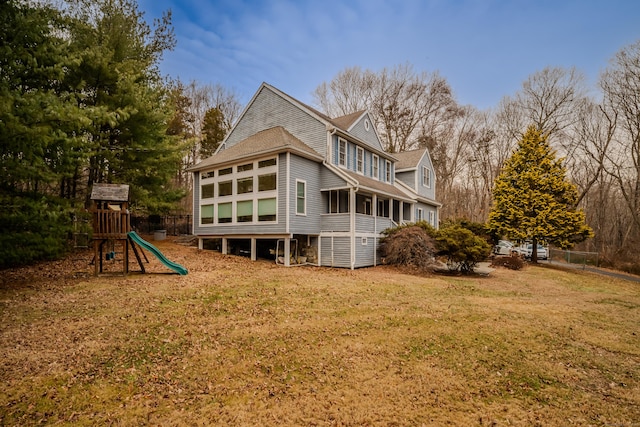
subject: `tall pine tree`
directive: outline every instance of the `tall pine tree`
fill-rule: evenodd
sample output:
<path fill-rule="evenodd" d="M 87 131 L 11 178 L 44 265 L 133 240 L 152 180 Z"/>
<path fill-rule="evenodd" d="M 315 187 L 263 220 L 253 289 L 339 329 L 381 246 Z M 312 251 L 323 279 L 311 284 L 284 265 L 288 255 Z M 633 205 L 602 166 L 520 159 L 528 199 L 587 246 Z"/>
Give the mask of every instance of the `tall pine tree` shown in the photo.
<path fill-rule="evenodd" d="M 505 164 L 504 169 L 495 181 L 493 192 L 493 206 L 489 216 L 489 228 L 500 235 L 519 240 L 531 240 L 535 249 L 540 240 L 564 248 L 569 248 L 593 235 L 591 228 L 586 225 L 584 212 L 576 208 L 577 194 L 576 186 L 566 179 L 566 172 L 561 159 L 557 159 L 547 140 L 547 136 L 535 127 L 531 126 L 518 144 L 518 148 Z M 537 263 L 537 250 L 532 250 L 532 261 Z"/>

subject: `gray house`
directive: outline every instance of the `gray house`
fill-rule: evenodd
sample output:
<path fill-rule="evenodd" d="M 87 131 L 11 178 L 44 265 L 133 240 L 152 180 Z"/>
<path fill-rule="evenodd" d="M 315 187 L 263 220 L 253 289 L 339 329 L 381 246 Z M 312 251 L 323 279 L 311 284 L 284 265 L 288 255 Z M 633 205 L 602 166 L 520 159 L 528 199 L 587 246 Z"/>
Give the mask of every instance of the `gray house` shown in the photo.
<path fill-rule="evenodd" d="M 384 150 L 368 113 L 364 111 L 332 119 L 275 88 L 263 83 L 215 154 L 190 168 L 194 175 L 194 232 L 202 249 L 206 240 L 212 240 L 223 253 L 244 253 L 255 259 L 260 256 L 270 257 L 286 266 L 303 263 L 324 266 L 355 268 L 376 265 L 379 261 L 377 250 L 382 231 L 397 224 L 425 220 L 437 227 L 440 204 L 435 201 L 435 180 L 431 159 L 426 149 L 390 155 Z"/>

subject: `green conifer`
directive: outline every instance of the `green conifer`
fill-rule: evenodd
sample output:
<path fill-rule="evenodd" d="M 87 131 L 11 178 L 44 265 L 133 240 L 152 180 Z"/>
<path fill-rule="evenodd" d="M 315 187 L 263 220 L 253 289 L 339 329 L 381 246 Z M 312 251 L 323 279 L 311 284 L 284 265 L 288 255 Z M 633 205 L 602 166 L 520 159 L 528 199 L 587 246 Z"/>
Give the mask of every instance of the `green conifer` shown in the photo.
<path fill-rule="evenodd" d="M 576 208 L 577 192 L 575 185 L 566 179 L 566 170 L 562 163 L 562 159 L 557 159 L 547 140 L 547 136 L 531 125 L 518 144 L 518 148 L 505 164 L 503 170 L 494 183 L 492 209 L 489 216 L 489 228 L 500 235 L 519 240 L 531 240 L 535 249 L 538 242 L 543 241 L 565 249 L 594 235 L 591 228 L 586 225 L 584 211 Z M 537 263 L 537 251 L 532 250 L 532 261 Z"/>

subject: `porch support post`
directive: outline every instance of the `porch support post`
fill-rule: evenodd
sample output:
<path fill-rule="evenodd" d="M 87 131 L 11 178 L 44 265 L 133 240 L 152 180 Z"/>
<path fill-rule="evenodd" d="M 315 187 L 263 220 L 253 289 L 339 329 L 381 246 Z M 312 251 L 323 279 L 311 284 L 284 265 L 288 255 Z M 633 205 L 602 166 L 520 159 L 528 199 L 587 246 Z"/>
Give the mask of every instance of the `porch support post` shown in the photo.
<path fill-rule="evenodd" d="M 287 236 L 284 240 L 284 265 L 288 267 L 289 265 L 290 267 L 290 256 L 291 258 L 290 251 L 291 238 Z"/>
<path fill-rule="evenodd" d="M 223 255 L 227 255 L 228 253 L 228 242 L 227 238 L 224 237 L 221 239 L 222 243 L 221 252 Z"/>
<path fill-rule="evenodd" d="M 204 239 L 200 238 L 198 238 L 198 248 L 199 250 L 203 250 L 203 245 Z"/>
<path fill-rule="evenodd" d="M 356 205 L 356 194 L 355 190 L 352 186 L 350 189 L 349 207 L 350 215 L 351 242 L 350 267 L 352 270 L 355 269 L 356 257 L 356 251 L 355 247 L 356 243 L 356 223 L 355 219 Z"/>
<path fill-rule="evenodd" d="M 257 260 L 256 247 L 256 238 L 251 238 L 251 259 L 252 261 L 256 261 Z"/>

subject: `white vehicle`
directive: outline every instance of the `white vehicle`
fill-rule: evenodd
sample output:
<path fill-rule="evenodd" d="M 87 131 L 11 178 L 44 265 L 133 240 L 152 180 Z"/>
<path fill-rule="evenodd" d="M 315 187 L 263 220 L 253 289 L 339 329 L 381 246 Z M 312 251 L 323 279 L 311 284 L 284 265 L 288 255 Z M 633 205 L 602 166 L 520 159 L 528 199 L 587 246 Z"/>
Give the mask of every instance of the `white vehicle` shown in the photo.
<path fill-rule="evenodd" d="M 493 252 L 497 255 L 509 255 L 512 253 L 513 243 L 509 241 L 505 240 L 499 240 L 498 244 L 494 246 Z"/>
<path fill-rule="evenodd" d="M 543 246 L 539 244 L 537 246 L 537 259 L 545 260 L 548 259 L 548 253 L 547 249 Z M 531 259 L 533 250 L 533 245 L 529 243 L 526 247 L 524 254 L 525 258 L 530 259 Z"/>

